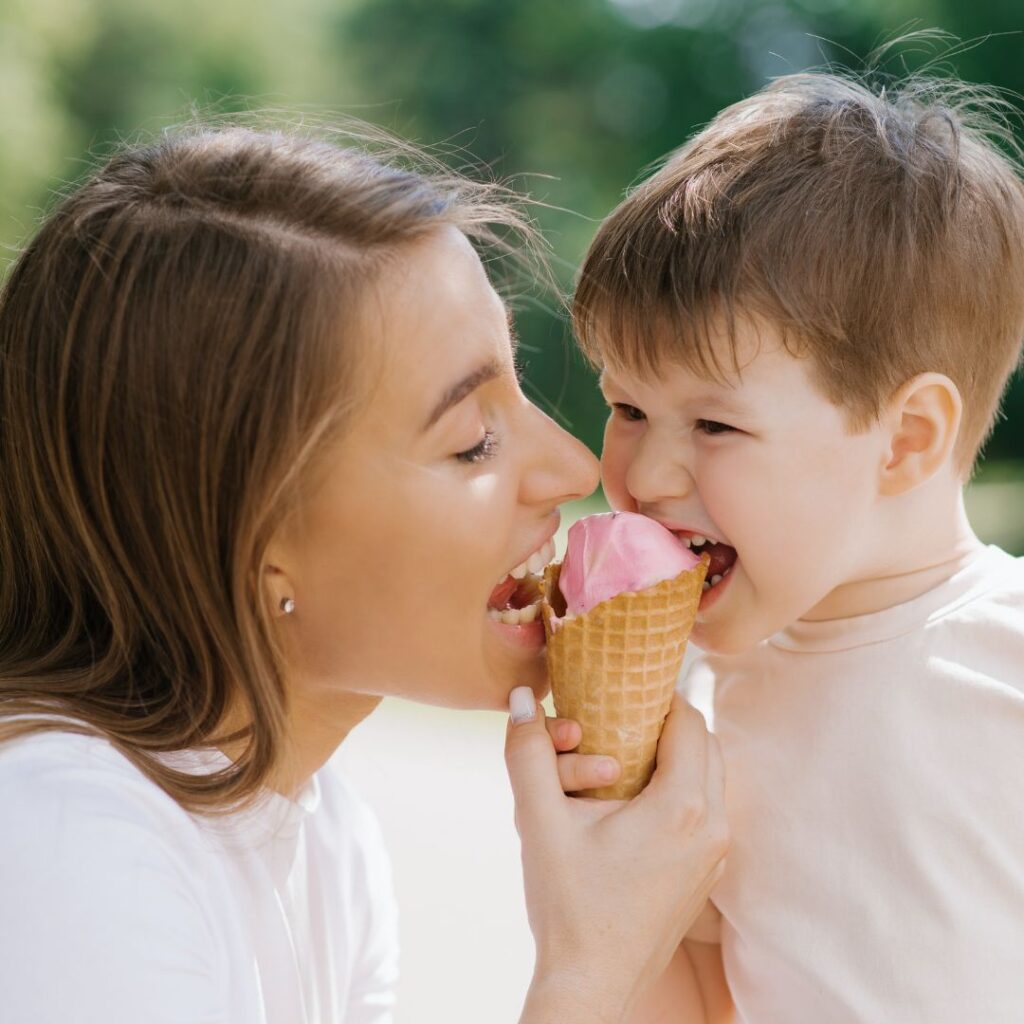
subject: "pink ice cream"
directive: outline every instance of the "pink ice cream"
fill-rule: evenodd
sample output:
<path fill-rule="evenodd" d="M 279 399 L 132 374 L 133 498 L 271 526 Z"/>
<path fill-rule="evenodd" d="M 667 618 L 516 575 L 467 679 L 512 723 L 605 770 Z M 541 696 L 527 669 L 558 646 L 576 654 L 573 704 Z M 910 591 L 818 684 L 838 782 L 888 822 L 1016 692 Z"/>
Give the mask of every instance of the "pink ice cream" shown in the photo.
<path fill-rule="evenodd" d="M 577 521 L 569 530 L 567 548 L 560 573 L 559 586 L 565 599 L 568 615 L 579 615 L 620 593 L 638 591 L 676 577 L 682 572 L 700 564 L 700 559 L 667 529 L 648 517 L 628 512 L 614 512 L 587 516 Z"/>

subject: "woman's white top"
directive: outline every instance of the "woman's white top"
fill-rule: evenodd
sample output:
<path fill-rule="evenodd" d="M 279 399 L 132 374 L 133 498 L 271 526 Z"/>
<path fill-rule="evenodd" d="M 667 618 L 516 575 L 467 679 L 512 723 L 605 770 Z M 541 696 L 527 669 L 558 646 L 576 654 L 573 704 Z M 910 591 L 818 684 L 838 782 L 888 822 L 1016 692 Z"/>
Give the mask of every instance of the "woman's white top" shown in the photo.
<path fill-rule="evenodd" d="M 397 921 L 389 864 L 377 822 L 331 760 L 315 774 L 295 800 L 267 791 L 257 808 L 216 821 L 189 814 L 104 740 L 61 732 L 26 737 L 0 744 L 0 1021 L 22 1024 L 379 1024 L 391 1021 L 397 970 Z M 166 756 L 185 770 L 210 770 L 229 762 L 218 750 Z"/>

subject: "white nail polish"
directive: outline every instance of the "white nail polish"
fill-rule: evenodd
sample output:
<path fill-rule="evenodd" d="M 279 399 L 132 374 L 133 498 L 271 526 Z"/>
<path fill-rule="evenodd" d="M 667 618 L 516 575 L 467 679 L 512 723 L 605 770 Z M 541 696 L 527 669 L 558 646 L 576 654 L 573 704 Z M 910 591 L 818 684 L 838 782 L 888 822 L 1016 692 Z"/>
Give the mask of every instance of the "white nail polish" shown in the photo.
<path fill-rule="evenodd" d="M 513 689 L 509 696 L 509 706 L 511 719 L 513 724 L 520 724 L 534 719 L 536 714 L 536 700 L 532 689 L 528 686 L 521 686 Z"/>

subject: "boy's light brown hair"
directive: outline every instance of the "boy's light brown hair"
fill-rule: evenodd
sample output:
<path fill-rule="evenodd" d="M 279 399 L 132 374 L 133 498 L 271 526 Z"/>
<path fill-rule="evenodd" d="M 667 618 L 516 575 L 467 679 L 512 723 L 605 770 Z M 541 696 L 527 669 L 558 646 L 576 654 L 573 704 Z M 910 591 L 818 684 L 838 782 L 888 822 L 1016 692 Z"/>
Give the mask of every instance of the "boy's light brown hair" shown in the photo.
<path fill-rule="evenodd" d="M 737 371 L 735 320 L 742 313 L 760 314 L 780 328 L 790 353 L 810 357 L 814 381 L 828 399 L 845 409 L 851 432 L 866 429 L 900 385 L 920 372 L 948 374 L 962 392 L 964 415 L 955 453 L 957 469 L 965 480 L 998 418 L 1000 398 L 1020 358 L 1024 324 L 1024 188 L 1019 150 L 1001 112 L 1003 101 L 965 84 L 914 77 L 877 92 L 857 81 L 827 72 L 788 75 L 722 112 L 632 193 L 603 223 L 583 263 L 572 310 L 577 336 L 589 360 L 649 377 L 665 360 L 722 382 L 729 374 L 710 346 L 712 321 L 725 324 L 732 347 L 732 372 Z"/>

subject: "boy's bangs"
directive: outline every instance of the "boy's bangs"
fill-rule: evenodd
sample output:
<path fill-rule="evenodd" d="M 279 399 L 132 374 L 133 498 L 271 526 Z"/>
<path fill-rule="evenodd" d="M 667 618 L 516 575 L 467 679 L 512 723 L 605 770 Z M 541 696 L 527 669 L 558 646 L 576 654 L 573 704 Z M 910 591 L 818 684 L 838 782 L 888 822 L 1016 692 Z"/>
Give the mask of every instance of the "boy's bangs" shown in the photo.
<path fill-rule="evenodd" d="M 698 378 L 725 387 L 731 385 L 741 374 L 736 330 L 737 312 L 732 302 L 708 300 L 694 311 L 665 299 L 653 301 L 619 293 L 614 299 L 606 296 L 603 302 L 583 304 L 578 301 L 574 309 L 574 322 L 580 349 L 595 369 L 617 371 L 645 380 L 656 379 L 666 367 L 681 367 Z"/>

